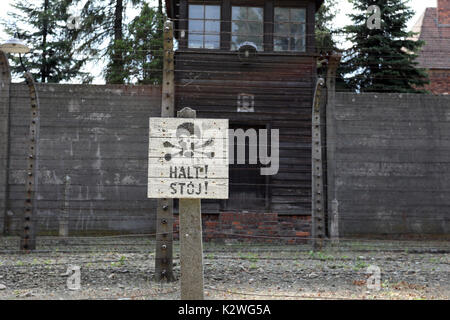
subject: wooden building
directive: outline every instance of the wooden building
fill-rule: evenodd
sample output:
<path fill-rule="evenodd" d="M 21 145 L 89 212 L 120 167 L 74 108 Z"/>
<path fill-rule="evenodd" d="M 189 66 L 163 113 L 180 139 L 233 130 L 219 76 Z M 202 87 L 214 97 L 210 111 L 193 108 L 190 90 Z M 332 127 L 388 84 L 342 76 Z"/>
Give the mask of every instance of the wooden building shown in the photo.
<path fill-rule="evenodd" d="M 178 48 L 175 54 L 176 110 L 188 107 L 196 110 L 199 118 L 228 118 L 233 129 L 279 129 L 280 161 L 279 171 L 276 175 L 264 176 L 260 174 L 260 164 L 230 165 L 230 199 L 225 201 L 203 201 L 203 212 L 212 214 L 233 212 L 237 214 L 266 213 L 275 213 L 279 216 L 302 217 L 307 221 L 311 214 L 311 118 L 314 86 L 316 81 L 316 62 L 317 58 L 314 33 L 315 14 L 324 0 L 283 1 L 279 0 L 228 0 L 216 1 L 166 0 L 168 17 L 173 19 Z"/>

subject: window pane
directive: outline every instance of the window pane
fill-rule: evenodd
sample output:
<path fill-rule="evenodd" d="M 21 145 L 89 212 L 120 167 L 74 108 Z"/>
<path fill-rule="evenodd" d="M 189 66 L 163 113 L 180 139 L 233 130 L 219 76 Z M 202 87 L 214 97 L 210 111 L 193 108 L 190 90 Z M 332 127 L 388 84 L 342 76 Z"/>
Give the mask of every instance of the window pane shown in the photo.
<path fill-rule="evenodd" d="M 233 34 L 242 35 L 248 35 L 249 33 L 249 27 L 247 22 L 245 21 L 237 21 L 232 23 L 232 30 Z"/>
<path fill-rule="evenodd" d="M 263 35 L 263 24 L 259 22 L 248 22 L 248 33 L 251 35 Z"/>
<path fill-rule="evenodd" d="M 274 37 L 274 50 L 277 51 L 288 51 L 289 47 L 289 39 L 286 37 Z"/>
<path fill-rule="evenodd" d="M 245 7 L 241 7 L 233 6 L 232 9 L 232 20 L 246 20 L 247 18 L 247 8 Z"/>
<path fill-rule="evenodd" d="M 303 35 L 304 31 L 304 24 L 291 24 L 290 27 L 290 31 L 291 35 Z"/>
<path fill-rule="evenodd" d="M 203 35 L 204 34 L 200 33 L 189 32 L 188 39 L 189 39 L 189 43 L 188 44 L 189 48 L 202 48 L 203 46 Z"/>
<path fill-rule="evenodd" d="M 189 5 L 189 21 L 188 25 L 189 31 L 188 38 L 188 48 L 202 48 L 215 49 L 220 48 L 220 6 L 214 5 Z"/>
<path fill-rule="evenodd" d="M 232 23 L 232 33 L 234 33 L 232 34 L 237 33 L 238 30 L 242 28 L 241 23 L 233 22 Z"/>
<path fill-rule="evenodd" d="M 305 51 L 306 47 L 306 36 L 305 38 L 306 29 L 305 25 L 306 21 L 306 10 L 303 8 L 275 8 L 275 22 L 274 31 L 275 35 L 274 40 L 274 51 Z"/>
<path fill-rule="evenodd" d="M 263 8 L 255 7 L 246 7 L 232 6 L 232 44 L 231 49 L 236 50 L 242 43 L 247 42 L 252 42 L 256 46 L 258 50 L 263 50 Z"/>
<path fill-rule="evenodd" d="M 202 5 L 189 5 L 189 18 L 192 19 L 203 19 L 204 17 L 204 6 Z"/>
<path fill-rule="evenodd" d="M 291 48 L 296 51 L 301 51 L 301 52 L 306 50 L 306 42 L 304 36 L 303 38 L 297 39 L 294 42 L 294 48 Z"/>
<path fill-rule="evenodd" d="M 238 37 L 236 36 L 232 36 L 231 50 L 237 50 L 239 44 L 238 43 Z"/>
<path fill-rule="evenodd" d="M 306 21 L 306 10 L 304 9 L 291 9 L 291 14 L 290 21 L 295 22 L 300 22 L 305 23 Z"/>
<path fill-rule="evenodd" d="M 289 33 L 289 24 L 283 23 L 285 24 L 275 24 L 275 26 L 274 30 L 275 34 L 280 35 L 286 35 L 286 37 Z"/>
<path fill-rule="evenodd" d="M 220 46 L 220 36 L 218 35 L 205 35 L 205 48 L 210 49 L 218 49 Z"/>
<path fill-rule="evenodd" d="M 262 22 L 263 20 L 263 10 L 262 8 L 250 7 L 248 9 L 248 20 L 253 21 L 258 21 Z"/>
<path fill-rule="evenodd" d="M 194 32 L 203 32 L 203 25 L 204 21 L 202 20 L 189 20 L 189 31 Z"/>
<path fill-rule="evenodd" d="M 275 22 L 289 21 L 289 9 L 287 8 L 277 8 L 279 7 L 275 8 L 275 17 L 274 15 Z"/>
<path fill-rule="evenodd" d="M 218 21 L 208 21 L 208 19 L 205 23 L 205 34 L 218 33 L 220 33 L 220 22 Z"/>
<path fill-rule="evenodd" d="M 205 18 L 208 19 L 215 19 L 220 20 L 220 6 L 210 5 L 206 5 L 205 8 Z"/>

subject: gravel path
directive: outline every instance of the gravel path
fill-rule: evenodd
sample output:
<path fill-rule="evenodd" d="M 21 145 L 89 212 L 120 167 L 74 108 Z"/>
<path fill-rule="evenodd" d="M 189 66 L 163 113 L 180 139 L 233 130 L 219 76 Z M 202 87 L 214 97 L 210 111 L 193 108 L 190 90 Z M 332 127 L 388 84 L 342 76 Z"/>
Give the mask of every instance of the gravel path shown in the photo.
<path fill-rule="evenodd" d="M 448 242 L 407 243 L 397 242 L 371 242 L 351 241 L 335 246 L 330 246 L 319 252 L 312 252 L 309 245 L 267 245 L 230 243 L 226 244 L 204 243 L 204 261 L 205 295 L 207 299 L 441 299 L 450 299 L 450 258 Z M 16 251 L 17 238 L 0 238 L 0 299 L 180 299 L 179 281 L 168 283 L 158 283 L 154 281 L 154 240 L 142 237 L 111 237 L 107 238 L 73 238 L 62 244 L 57 238 L 40 239 L 37 252 L 25 255 Z M 67 270 L 69 265 L 76 265 L 81 267 L 81 290 L 71 290 L 67 288 Z M 367 268 L 374 265 L 380 269 L 380 291 L 369 289 L 367 285 Z M 174 272 L 178 280 L 180 276 L 178 243 L 175 242 Z"/>

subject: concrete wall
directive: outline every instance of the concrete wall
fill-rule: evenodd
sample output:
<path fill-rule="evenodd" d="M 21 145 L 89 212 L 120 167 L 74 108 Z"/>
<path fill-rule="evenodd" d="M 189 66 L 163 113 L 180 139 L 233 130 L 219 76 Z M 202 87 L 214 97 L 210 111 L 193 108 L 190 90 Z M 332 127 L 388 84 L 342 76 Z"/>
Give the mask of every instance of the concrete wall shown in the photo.
<path fill-rule="evenodd" d="M 145 86 L 124 86 L 66 85 L 38 84 L 37 88 L 40 102 L 41 114 L 38 201 L 38 232 L 44 232 L 48 230 L 58 230 L 58 219 L 65 207 L 64 195 L 66 191 L 71 234 L 75 231 L 92 231 L 101 230 L 127 232 L 153 232 L 155 228 L 154 222 L 156 201 L 147 199 L 148 118 L 152 116 L 160 116 L 161 87 Z M 30 100 L 27 86 L 23 84 L 11 84 L 10 104 L 9 193 L 9 208 L 13 214 L 9 222 L 12 230 L 19 230 L 24 206 L 27 150 L 30 107 Z M 65 176 L 70 176 L 70 187 L 65 190 Z M 2 149 L 4 144 L 3 138 L 0 142 Z"/>
<path fill-rule="evenodd" d="M 379 94 L 359 94 L 337 93 L 333 104 L 327 107 L 327 144 L 328 192 L 330 200 L 337 199 L 339 203 L 339 224 L 340 236 L 377 234 L 403 235 L 408 234 L 449 235 L 450 209 L 450 96 Z M 40 152 L 38 196 L 38 232 L 58 231 L 59 219 L 66 208 L 70 221 L 70 232 L 153 232 L 155 228 L 155 211 L 156 201 L 147 199 L 146 190 L 148 135 L 148 117 L 160 115 L 161 87 L 143 86 L 45 85 L 37 85 L 41 109 Z M 24 204 L 30 106 L 29 93 L 26 84 L 9 84 L 9 78 L 1 77 L 0 85 L 0 228 L 5 220 L 12 230 L 20 230 Z M 70 187 L 65 189 L 65 176 L 70 176 Z M 6 207 L 13 216 L 5 219 Z M 63 200 L 66 191 L 67 201 Z"/>
<path fill-rule="evenodd" d="M 329 110 L 328 125 L 334 134 L 328 136 L 328 140 L 333 139 L 334 147 L 329 154 L 328 162 L 335 162 L 328 175 L 332 177 L 328 191 L 331 197 L 339 201 L 339 224 L 340 236 L 377 234 L 402 235 L 413 234 L 450 235 L 450 96 L 383 94 L 359 94 L 337 93 L 335 107 Z"/>

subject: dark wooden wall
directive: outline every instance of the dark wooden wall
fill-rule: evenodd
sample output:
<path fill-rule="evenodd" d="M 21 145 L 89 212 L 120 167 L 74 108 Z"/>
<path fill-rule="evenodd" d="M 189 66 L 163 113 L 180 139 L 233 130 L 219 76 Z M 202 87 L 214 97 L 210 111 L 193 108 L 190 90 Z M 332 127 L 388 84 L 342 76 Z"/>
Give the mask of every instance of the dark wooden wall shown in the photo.
<path fill-rule="evenodd" d="M 203 212 L 238 211 L 275 212 L 281 214 L 310 215 L 311 202 L 311 121 L 313 86 L 316 78 L 315 63 L 314 25 L 316 8 L 316 1 L 304 0 L 299 1 L 287 0 L 226 0 L 220 1 L 180 0 L 174 12 L 174 19 L 179 48 L 176 54 L 176 108 L 190 107 L 198 111 L 197 116 L 201 118 L 229 118 L 231 128 L 280 129 L 280 168 L 278 174 L 270 177 L 260 175 L 260 167 L 253 165 L 230 165 L 230 199 L 226 201 L 203 201 Z M 230 51 L 231 31 L 231 5 L 248 5 L 264 7 L 264 52 L 258 52 L 255 60 L 248 64 L 242 64 L 237 53 Z M 307 9 L 306 33 L 307 41 L 306 53 L 273 53 L 273 11 L 275 6 L 303 7 Z M 188 38 L 188 3 L 213 3 L 222 5 L 221 42 L 220 50 L 194 49 L 187 48 Z M 243 93 L 254 95 L 254 112 L 250 113 L 237 112 L 238 95 Z M 186 31 L 185 37 L 179 37 L 182 30 Z"/>
<path fill-rule="evenodd" d="M 275 212 L 281 214 L 289 214 L 310 215 L 311 181 L 311 112 L 313 89 L 313 81 L 316 77 L 315 70 L 315 57 L 304 54 L 287 54 L 259 53 L 251 64 L 243 64 L 235 52 L 179 50 L 176 54 L 176 108 L 190 107 L 196 110 L 198 118 L 229 118 L 231 127 L 244 129 L 249 127 L 280 129 L 280 169 L 277 175 L 265 177 L 266 197 L 261 199 L 253 192 L 260 180 L 253 184 L 247 181 L 245 175 L 240 174 L 238 170 L 248 171 L 245 167 L 234 166 L 230 167 L 230 177 L 242 177 L 241 181 L 232 178 L 230 185 L 230 200 L 226 203 L 219 201 L 207 201 L 203 207 L 205 212 L 216 212 L 240 207 L 240 211 L 252 211 Z M 237 98 L 239 93 L 254 94 L 254 112 L 245 113 L 237 112 Z"/>

